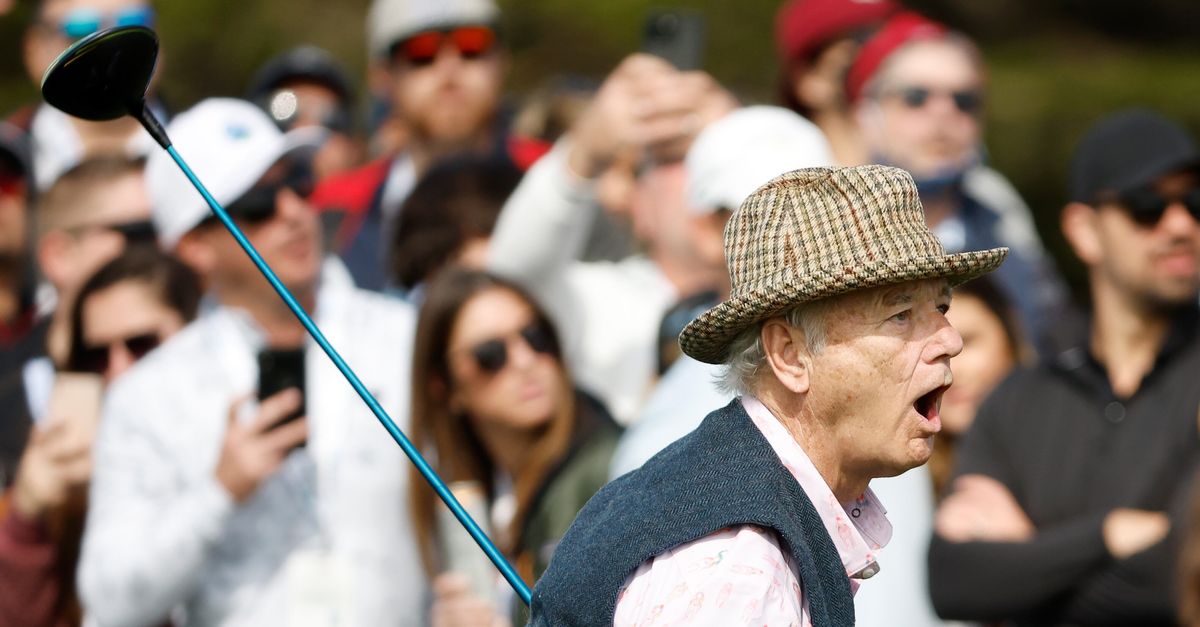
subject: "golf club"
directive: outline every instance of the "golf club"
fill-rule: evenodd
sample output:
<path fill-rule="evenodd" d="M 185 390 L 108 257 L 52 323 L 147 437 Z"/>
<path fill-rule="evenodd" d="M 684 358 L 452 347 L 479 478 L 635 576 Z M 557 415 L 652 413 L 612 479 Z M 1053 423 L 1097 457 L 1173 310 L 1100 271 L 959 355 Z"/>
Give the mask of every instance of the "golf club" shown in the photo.
<path fill-rule="evenodd" d="M 214 214 L 230 233 L 308 332 L 347 380 L 427 481 L 501 573 L 525 604 L 529 605 L 531 597 L 530 589 L 479 526 L 464 509 L 445 484 L 345 362 L 220 205 L 175 150 L 162 125 L 145 105 L 145 95 L 157 61 L 158 39 L 153 30 L 139 26 L 122 26 L 99 31 L 80 40 L 63 52 L 48 68 L 42 80 L 41 91 L 46 102 L 72 116 L 93 121 L 106 121 L 129 115 L 137 119 L 171 157 L 202 196 Z"/>

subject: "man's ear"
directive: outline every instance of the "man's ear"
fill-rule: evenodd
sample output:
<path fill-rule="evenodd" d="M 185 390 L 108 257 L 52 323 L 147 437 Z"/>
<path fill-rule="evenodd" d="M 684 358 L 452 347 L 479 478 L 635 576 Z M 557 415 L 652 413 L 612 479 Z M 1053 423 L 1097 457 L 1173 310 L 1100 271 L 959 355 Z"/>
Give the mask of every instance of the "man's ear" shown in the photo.
<path fill-rule="evenodd" d="M 761 338 L 766 358 L 777 380 L 790 391 L 797 394 L 806 394 L 809 390 L 811 382 L 811 361 L 803 331 L 792 327 L 785 323 L 782 318 L 775 318 L 765 322 L 761 331 Z"/>
<path fill-rule="evenodd" d="M 68 283 L 73 270 L 74 263 L 72 254 L 74 242 L 72 236 L 65 231 L 57 230 L 51 230 L 44 234 L 38 241 L 36 251 L 37 263 L 43 274 L 50 283 L 56 287 Z"/>
<path fill-rule="evenodd" d="M 181 261 L 193 269 L 207 283 L 215 267 L 217 251 L 209 244 L 204 229 L 193 229 L 182 237 L 177 244 L 174 253 Z"/>
<path fill-rule="evenodd" d="M 1062 231 L 1066 240 L 1078 258 L 1086 265 L 1092 265 L 1098 263 L 1103 253 L 1098 230 L 1098 212 L 1094 207 L 1080 202 L 1071 202 L 1063 208 L 1060 218 Z"/>

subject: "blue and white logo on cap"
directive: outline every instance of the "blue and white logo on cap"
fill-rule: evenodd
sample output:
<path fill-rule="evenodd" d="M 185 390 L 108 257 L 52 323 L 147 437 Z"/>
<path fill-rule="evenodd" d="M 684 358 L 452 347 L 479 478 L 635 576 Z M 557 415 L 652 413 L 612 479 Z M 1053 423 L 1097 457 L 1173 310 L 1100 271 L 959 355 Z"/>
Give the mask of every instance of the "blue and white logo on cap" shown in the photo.
<path fill-rule="evenodd" d="M 238 123 L 232 123 L 227 125 L 225 131 L 228 138 L 235 141 L 239 141 L 248 138 L 251 134 L 250 129 L 245 125 Z"/>

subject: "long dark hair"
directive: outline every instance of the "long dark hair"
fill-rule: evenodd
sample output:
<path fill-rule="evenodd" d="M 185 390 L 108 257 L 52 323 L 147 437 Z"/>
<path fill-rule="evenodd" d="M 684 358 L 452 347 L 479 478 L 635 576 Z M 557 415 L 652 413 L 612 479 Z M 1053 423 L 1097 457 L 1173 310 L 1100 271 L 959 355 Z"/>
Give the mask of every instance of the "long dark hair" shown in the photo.
<path fill-rule="evenodd" d="M 447 358 L 448 344 L 461 310 L 475 296 L 492 289 L 502 289 L 517 295 L 534 309 L 536 318 L 549 329 L 554 329 L 544 312 L 526 292 L 514 284 L 488 273 L 451 267 L 441 272 L 430 283 L 419 316 L 413 366 L 411 436 L 415 446 L 434 454 L 436 470 L 447 481 L 475 481 L 493 495 L 494 463 L 467 416 L 458 415 L 449 407 L 453 383 Z M 517 561 L 523 577 L 531 577 L 532 560 L 515 555 L 521 541 L 520 532 L 541 486 L 558 461 L 567 453 L 574 424 L 576 407 L 572 384 L 555 336 L 552 353 L 559 356 L 561 402 L 549 423 L 539 428 L 521 476 L 513 477 L 513 489 L 517 503 L 516 513 L 509 528 L 497 533 L 501 550 Z M 425 568 L 431 576 L 441 568 L 436 546 L 435 510 L 437 498 L 414 469 L 411 481 L 412 514 Z"/>
<path fill-rule="evenodd" d="M 71 339 L 67 363 L 68 370 L 80 370 L 83 366 L 82 352 L 83 344 L 82 317 L 84 304 L 93 295 L 112 286 L 126 282 L 135 282 L 147 286 L 158 301 L 179 314 L 186 324 L 196 317 L 202 293 L 200 279 L 190 267 L 151 244 L 128 246 L 124 252 L 101 267 L 84 283 L 71 305 L 70 322 Z"/>

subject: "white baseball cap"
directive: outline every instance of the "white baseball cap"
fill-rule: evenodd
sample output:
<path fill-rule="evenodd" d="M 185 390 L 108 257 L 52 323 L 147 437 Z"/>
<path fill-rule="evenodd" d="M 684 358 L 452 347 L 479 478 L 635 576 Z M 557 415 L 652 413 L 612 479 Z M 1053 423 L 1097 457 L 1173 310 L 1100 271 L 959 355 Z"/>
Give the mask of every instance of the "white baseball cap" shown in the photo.
<path fill-rule="evenodd" d="M 261 109 L 246 101 L 227 98 L 211 98 L 203 101 L 173 119 L 166 130 L 177 152 L 212 195 L 223 207 L 241 197 L 281 158 L 298 148 L 315 146 L 319 139 L 315 134 L 299 129 L 285 135 Z M 155 151 L 149 157 L 146 168 L 147 187 L 152 205 L 152 216 L 161 246 L 172 250 L 183 236 L 211 214 L 206 202 L 166 151 Z"/>
<path fill-rule="evenodd" d="M 498 19 L 500 12 L 493 0 L 374 0 L 367 15 L 368 51 L 372 58 L 386 57 L 395 43 L 409 36 L 423 31 L 460 25 L 493 25 Z"/>
<path fill-rule="evenodd" d="M 762 184 L 781 174 L 801 168 L 834 165 L 832 153 L 825 137 L 814 124 L 790 110 L 771 106 L 749 106 L 737 110 L 704 127 L 688 151 L 684 161 L 688 177 L 687 190 L 690 210 L 695 214 L 705 214 L 722 208 L 734 210 Z"/>

